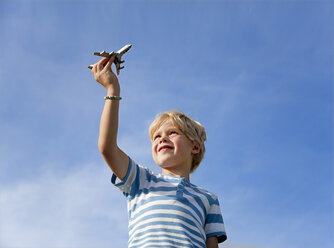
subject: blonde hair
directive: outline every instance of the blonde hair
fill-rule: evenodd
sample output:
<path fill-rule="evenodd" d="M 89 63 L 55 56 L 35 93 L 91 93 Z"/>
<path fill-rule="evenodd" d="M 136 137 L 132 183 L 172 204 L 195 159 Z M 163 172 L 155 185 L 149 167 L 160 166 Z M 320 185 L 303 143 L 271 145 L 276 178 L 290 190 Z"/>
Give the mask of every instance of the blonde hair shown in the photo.
<path fill-rule="evenodd" d="M 199 141 L 200 145 L 200 153 L 194 154 L 191 168 L 190 173 L 194 172 L 199 165 L 202 160 L 204 156 L 205 151 L 205 147 L 204 143 L 206 140 L 206 135 L 205 128 L 198 122 L 193 120 L 182 112 L 176 110 L 168 111 L 158 114 L 149 127 L 149 135 L 152 141 L 153 140 L 153 136 L 156 131 L 162 124 L 168 120 L 171 120 L 176 127 L 194 144 Z"/>

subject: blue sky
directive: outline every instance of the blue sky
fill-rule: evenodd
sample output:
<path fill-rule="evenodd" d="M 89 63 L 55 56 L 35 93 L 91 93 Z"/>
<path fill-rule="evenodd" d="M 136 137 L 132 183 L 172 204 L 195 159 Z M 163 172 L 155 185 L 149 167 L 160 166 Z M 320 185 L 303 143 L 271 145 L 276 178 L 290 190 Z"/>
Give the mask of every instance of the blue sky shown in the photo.
<path fill-rule="evenodd" d="M 320 248 L 333 248 L 333 83 L 334 1 L 9 1 L 3 0 L 1 4 L 1 72 L 1 169 L 0 246 L 4 248 L 127 247 L 127 216 L 125 198 L 110 183 L 111 173 L 97 150 L 99 118 L 103 107 L 105 91 L 94 79 L 87 66 L 97 61 L 93 51 L 116 50 L 126 44 L 133 44 L 132 48 L 125 56 L 125 68 L 119 76 L 122 98 L 120 112 L 119 145 L 136 161 L 159 172 L 151 157 L 149 137 L 146 130 L 156 114 L 167 109 L 180 109 L 202 123 L 206 128 L 208 138 L 206 156 L 198 169 L 191 177 L 191 181 L 213 192 L 219 197 L 229 240 L 219 247 L 232 248 Z"/>

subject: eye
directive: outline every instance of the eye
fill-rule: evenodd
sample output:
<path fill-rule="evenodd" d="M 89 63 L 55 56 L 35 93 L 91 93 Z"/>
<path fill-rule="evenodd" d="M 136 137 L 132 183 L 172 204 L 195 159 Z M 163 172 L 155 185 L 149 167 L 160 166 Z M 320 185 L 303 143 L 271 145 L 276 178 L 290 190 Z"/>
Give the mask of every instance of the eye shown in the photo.
<path fill-rule="evenodd" d="M 174 134 L 178 134 L 178 132 L 174 130 L 172 130 L 171 132 L 170 130 L 170 135 Z"/>
<path fill-rule="evenodd" d="M 154 136 L 153 140 L 157 140 L 155 139 L 162 137 L 159 135 L 155 135 L 157 136 Z"/>

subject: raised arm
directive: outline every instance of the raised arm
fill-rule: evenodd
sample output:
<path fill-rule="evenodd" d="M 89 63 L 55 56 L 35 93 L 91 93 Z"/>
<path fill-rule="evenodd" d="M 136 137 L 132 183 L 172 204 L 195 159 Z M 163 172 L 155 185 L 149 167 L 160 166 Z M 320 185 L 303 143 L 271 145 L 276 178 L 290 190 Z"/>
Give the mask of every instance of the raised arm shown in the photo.
<path fill-rule="evenodd" d="M 127 155 L 118 147 L 117 142 L 118 123 L 119 109 L 119 100 L 105 100 L 104 108 L 101 116 L 99 134 L 98 147 L 103 157 L 110 168 L 113 172 L 118 178 L 123 179 L 126 175 L 128 169 L 129 159 Z M 112 64 L 114 60 L 114 57 L 109 58 L 104 58 L 94 65 L 92 69 L 92 73 L 94 74 L 95 80 L 101 84 L 106 90 L 108 96 L 120 96 L 120 87 L 117 76 L 113 72 L 111 68 Z"/>

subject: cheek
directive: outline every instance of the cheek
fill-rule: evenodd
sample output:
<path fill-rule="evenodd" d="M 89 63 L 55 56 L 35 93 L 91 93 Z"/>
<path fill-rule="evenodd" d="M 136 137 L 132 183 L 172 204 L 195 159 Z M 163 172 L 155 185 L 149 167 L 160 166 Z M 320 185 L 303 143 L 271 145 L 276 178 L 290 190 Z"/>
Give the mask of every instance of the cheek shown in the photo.
<path fill-rule="evenodd" d="M 157 145 L 154 143 L 153 142 L 151 148 L 152 154 L 155 154 L 156 153 L 156 149 Z"/>
<path fill-rule="evenodd" d="M 152 144 L 151 151 L 152 157 L 154 162 L 157 163 L 158 163 L 158 153 L 157 155 L 156 146 L 155 148 L 154 144 Z"/>
<path fill-rule="evenodd" d="M 191 153 L 192 147 L 191 142 L 187 140 L 180 140 L 178 144 L 179 145 L 179 149 L 183 152 L 187 153 Z"/>

